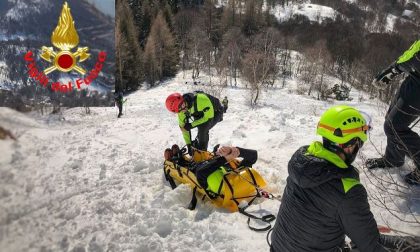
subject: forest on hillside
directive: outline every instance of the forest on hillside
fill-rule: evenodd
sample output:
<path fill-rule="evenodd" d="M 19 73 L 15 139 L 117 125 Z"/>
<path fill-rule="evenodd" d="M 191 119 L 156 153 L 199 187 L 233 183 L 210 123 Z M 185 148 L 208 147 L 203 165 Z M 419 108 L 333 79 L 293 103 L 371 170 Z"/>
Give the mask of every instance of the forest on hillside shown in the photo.
<path fill-rule="evenodd" d="M 260 91 L 273 85 L 275 80 L 288 78 L 292 76 L 302 79 L 301 93 L 318 92 L 318 98 L 323 99 L 326 91 L 325 76 L 330 75 L 339 78 L 341 82 L 366 91 L 373 95 L 377 95 L 371 84 L 373 77 L 382 69 L 391 63 L 419 37 L 419 8 L 417 4 L 403 0 L 360 0 L 352 2 L 343 0 L 312 0 L 312 4 L 317 4 L 333 8 L 337 14 L 334 18 L 324 18 L 314 21 L 303 15 L 295 14 L 286 20 L 280 20 L 273 15 L 273 8 L 302 4 L 310 2 L 299 0 L 116 0 L 116 89 L 134 90 L 144 85 L 152 87 L 169 78 L 173 77 L 178 71 L 191 70 L 192 80 L 198 77 L 204 72 L 211 76 L 218 76 L 223 85 L 236 85 L 238 76 L 246 80 L 248 88 L 255 91 L 257 100 Z M 389 100 L 398 84 L 397 80 L 385 90 L 378 94 L 382 100 Z M 389 17 L 395 17 L 392 30 L 387 29 Z M 291 61 L 292 51 L 297 51 L 301 57 Z"/>

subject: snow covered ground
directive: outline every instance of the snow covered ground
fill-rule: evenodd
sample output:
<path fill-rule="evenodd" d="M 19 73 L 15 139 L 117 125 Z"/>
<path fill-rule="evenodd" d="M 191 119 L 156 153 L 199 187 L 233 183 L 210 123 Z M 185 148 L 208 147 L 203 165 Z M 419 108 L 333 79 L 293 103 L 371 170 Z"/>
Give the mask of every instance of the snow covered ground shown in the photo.
<path fill-rule="evenodd" d="M 387 14 L 385 29 L 388 32 L 392 32 L 394 30 L 394 26 L 396 21 L 398 18 L 397 16 L 390 14 L 388 16 Z"/>
<path fill-rule="evenodd" d="M 177 123 L 176 116 L 166 110 L 164 104 L 167 95 L 173 92 L 184 92 L 200 89 L 179 74 L 176 78 L 161 86 L 147 90 L 141 90 L 129 95 L 124 117 L 116 119 L 116 108 L 91 108 L 91 115 L 85 115 L 81 108 L 68 109 L 63 114 L 65 121 L 58 117 L 21 114 L 6 108 L 0 108 L 0 125 L 11 130 L 19 139 L 15 142 L 11 140 L 0 141 L 0 247 L 2 251 L 180 251 L 269 251 L 265 233 L 257 233 L 248 229 L 245 217 L 238 213 L 230 213 L 199 202 L 197 209 L 192 212 L 186 208 L 191 198 L 191 190 L 183 185 L 172 191 L 162 176 L 163 150 L 175 143 L 182 145 L 183 141 Z M 275 88 L 263 94 L 259 106 L 252 110 L 248 105 L 248 91 L 242 88 L 226 88 L 221 95 L 229 97 L 229 108 L 222 121 L 211 130 L 210 137 L 210 147 L 218 143 L 257 149 L 260 156 L 254 167 L 259 170 L 268 183 L 268 190 L 276 194 L 282 194 L 287 176 L 287 162 L 296 149 L 320 138 L 315 135 L 316 124 L 322 112 L 336 102 L 317 101 L 311 97 L 296 95 L 296 80 L 290 80 L 284 89 Z M 378 148 L 385 148 L 385 137 L 382 129 L 383 117 L 386 106 L 375 101 L 365 100 L 359 104 L 360 92 L 352 91 L 353 101 L 347 103 L 369 113 L 373 119 L 372 141 Z M 420 235 L 420 228 L 399 221 L 386 211 L 371 204 L 372 209 L 379 224 L 389 224 L 395 229 Z M 256 211 L 264 209 L 277 215 L 280 202 L 267 200 L 251 208 Z M 411 210 L 420 214 L 419 197 L 407 200 L 400 200 L 400 204 L 408 204 Z M 378 156 L 372 143 L 366 143 L 361 156 Z M 366 173 L 361 172 L 362 183 L 368 184 Z M 369 186 L 369 193 L 378 193 L 374 186 Z M 408 211 L 402 218 L 410 219 Z M 393 176 L 401 182 L 396 171 Z M 376 175 L 387 176 L 379 171 Z"/>
<path fill-rule="evenodd" d="M 330 7 L 316 4 L 311 4 L 309 0 L 304 3 L 296 4 L 295 3 L 283 6 L 280 4 L 276 4 L 273 6 L 267 6 L 267 2 L 264 1 L 263 10 L 267 10 L 269 8 L 270 13 L 274 15 L 280 22 L 284 22 L 288 20 L 294 16 L 292 15 L 302 15 L 308 17 L 309 20 L 313 22 L 322 22 L 324 19 L 329 18 L 334 19 L 339 13 Z M 218 7 L 227 6 L 229 1 L 225 0 L 217 0 L 215 6 Z"/>
<path fill-rule="evenodd" d="M 337 11 L 330 7 L 315 4 L 304 3 L 304 4 L 295 5 L 295 4 L 291 5 L 287 5 L 283 7 L 280 5 L 276 5 L 271 11 L 272 14 L 276 16 L 276 17 L 280 22 L 284 22 L 293 17 L 293 15 L 302 15 L 308 17 L 309 20 L 315 22 L 322 22 L 325 18 L 330 18 L 334 20 L 338 13 Z"/>

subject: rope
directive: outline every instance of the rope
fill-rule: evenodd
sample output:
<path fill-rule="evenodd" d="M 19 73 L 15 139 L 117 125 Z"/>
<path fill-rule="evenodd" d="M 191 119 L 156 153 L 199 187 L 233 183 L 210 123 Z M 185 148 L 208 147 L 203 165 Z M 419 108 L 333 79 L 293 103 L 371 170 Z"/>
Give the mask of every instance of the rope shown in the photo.
<path fill-rule="evenodd" d="M 271 228 L 268 232 L 266 238 L 267 243 L 271 249 L 270 237 L 271 231 L 272 233 L 273 228 Z"/>

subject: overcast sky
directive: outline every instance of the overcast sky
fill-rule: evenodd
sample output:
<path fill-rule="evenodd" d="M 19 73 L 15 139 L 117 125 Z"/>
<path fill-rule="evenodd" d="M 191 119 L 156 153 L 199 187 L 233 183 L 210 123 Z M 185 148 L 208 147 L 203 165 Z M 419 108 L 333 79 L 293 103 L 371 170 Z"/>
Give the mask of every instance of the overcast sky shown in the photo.
<path fill-rule="evenodd" d="M 96 7 L 103 12 L 112 16 L 113 17 L 115 17 L 115 0 L 87 0 L 90 2 L 94 4 L 95 4 Z"/>

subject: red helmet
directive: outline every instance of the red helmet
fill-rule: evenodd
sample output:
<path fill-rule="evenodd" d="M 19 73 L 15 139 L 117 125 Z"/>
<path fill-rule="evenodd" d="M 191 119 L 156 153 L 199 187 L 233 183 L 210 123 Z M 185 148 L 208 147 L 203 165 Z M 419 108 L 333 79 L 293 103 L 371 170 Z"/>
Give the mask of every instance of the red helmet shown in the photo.
<path fill-rule="evenodd" d="M 184 100 L 182 96 L 182 94 L 178 93 L 174 93 L 170 95 L 169 95 L 166 100 L 166 108 L 170 111 L 178 114 L 180 105 L 184 102 Z"/>

